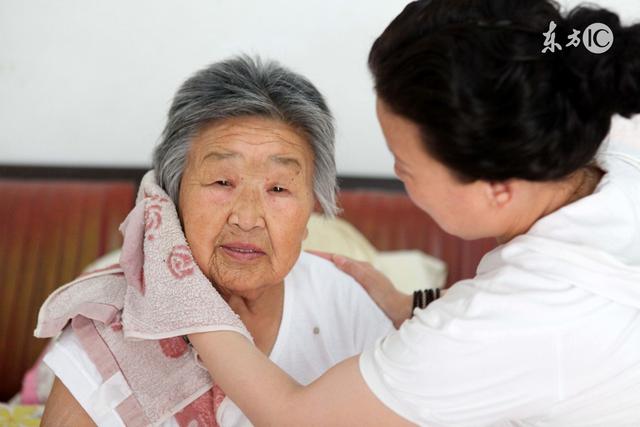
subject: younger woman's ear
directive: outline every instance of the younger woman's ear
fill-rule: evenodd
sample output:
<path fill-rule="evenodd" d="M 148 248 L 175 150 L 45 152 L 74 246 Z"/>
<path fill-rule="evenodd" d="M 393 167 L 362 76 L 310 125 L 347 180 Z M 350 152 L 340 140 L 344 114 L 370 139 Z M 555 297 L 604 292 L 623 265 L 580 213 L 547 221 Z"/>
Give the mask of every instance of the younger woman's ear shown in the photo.
<path fill-rule="evenodd" d="M 511 200 L 513 191 L 513 186 L 511 181 L 504 181 L 500 182 L 488 182 L 486 188 L 486 195 L 488 199 L 491 206 L 496 207 L 502 207 Z"/>

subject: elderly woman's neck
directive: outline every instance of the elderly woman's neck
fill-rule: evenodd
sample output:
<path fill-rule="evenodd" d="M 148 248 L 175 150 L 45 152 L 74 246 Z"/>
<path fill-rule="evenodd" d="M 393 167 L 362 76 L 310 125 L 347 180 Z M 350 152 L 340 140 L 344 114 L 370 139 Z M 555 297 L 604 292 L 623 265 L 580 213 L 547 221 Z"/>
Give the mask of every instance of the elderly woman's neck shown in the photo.
<path fill-rule="evenodd" d="M 258 348 L 265 354 L 269 354 L 276 340 L 282 317 L 284 302 L 284 283 L 268 287 L 258 294 L 254 293 L 242 295 L 236 294 L 224 296 L 230 306 L 239 316 L 253 337 Z"/>
<path fill-rule="evenodd" d="M 242 318 L 243 315 L 252 316 L 259 316 L 273 313 L 275 307 L 282 307 L 284 292 L 284 282 L 277 285 L 273 285 L 256 291 L 254 290 L 245 293 L 241 292 L 237 292 L 223 296 L 232 309 Z"/>

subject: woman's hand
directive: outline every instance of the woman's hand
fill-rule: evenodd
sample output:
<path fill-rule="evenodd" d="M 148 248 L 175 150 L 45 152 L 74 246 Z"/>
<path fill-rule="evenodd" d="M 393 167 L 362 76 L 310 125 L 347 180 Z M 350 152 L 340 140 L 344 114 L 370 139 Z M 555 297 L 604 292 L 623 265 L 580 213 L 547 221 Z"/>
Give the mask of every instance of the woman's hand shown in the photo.
<path fill-rule="evenodd" d="M 411 316 L 412 304 L 412 295 L 407 295 L 397 290 L 389 279 L 381 272 L 367 262 L 354 260 L 345 256 L 318 251 L 308 250 L 311 253 L 333 262 L 338 268 L 351 276 L 359 283 L 393 323 L 396 328 L 399 328 L 402 323 Z"/>

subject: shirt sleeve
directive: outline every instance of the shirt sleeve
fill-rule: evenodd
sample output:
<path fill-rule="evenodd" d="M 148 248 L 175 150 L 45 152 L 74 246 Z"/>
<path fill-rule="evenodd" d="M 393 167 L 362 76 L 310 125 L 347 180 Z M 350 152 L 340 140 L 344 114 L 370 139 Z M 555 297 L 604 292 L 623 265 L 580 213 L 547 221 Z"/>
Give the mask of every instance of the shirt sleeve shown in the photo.
<path fill-rule="evenodd" d="M 54 344 L 52 349 L 45 356 L 43 361 L 54 373 L 97 425 L 112 427 L 124 427 L 124 423 L 115 410 L 116 406 L 131 393 L 126 384 L 115 384 L 118 378 L 104 383 L 99 372 L 69 327 L 68 326 Z"/>
<path fill-rule="evenodd" d="M 557 399 L 558 369 L 555 340 L 547 334 L 517 334 L 503 333 L 480 335 L 466 331 L 465 321 L 483 322 L 486 330 L 491 330 L 490 321 L 483 319 L 457 319 L 448 321 L 442 314 L 450 307 L 438 300 L 404 323 L 398 331 L 377 340 L 375 346 L 364 351 L 360 358 L 360 372 L 371 390 L 384 404 L 404 418 L 419 425 L 474 427 L 494 425 L 511 420 L 522 420 L 531 416 Z"/>

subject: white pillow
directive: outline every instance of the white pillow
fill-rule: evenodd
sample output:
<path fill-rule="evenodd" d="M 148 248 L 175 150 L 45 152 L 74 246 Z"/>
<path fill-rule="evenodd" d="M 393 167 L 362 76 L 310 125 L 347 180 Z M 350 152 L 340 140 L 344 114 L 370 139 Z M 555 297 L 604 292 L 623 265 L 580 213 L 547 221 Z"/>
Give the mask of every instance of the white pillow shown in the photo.
<path fill-rule="evenodd" d="M 83 269 L 83 273 L 95 270 L 104 268 L 119 263 L 119 261 L 121 250 L 117 249 L 108 253 L 97 259 Z"/>
<path fill-rule="evenodd" d="M 375 248 L 356 228 L 342 218 L 328 219 L 321 215 L 315 213 L 311 216 L 308 226 L 309 233 L 303 244 L 303 249 L 313 249 L 347 256 L 354 259 L 369 262 L 390 278 L 396 288 L 403 292 L 410 294 L 415 290 L 428 288 L 443 287 L 447 274 L 446 265 L 443 261 L 417 250 L 388 251 L 378 252 Z"/>
<path fill-rule="evenodd" d="M 320 214 L 313 213 L 307 225 L 308 235 L 302 244 L 303 250 L 312 249 L 337 254 L 344 255 L 357 260 L 371 262 L 377 257 L 377 250 L 356 228 L 346 221 L 340 218 L 329 219 Z"/>
<path fill-rule="evenodd" d="M 373 263 L 376 268 L 384 273 L 392 282 L 397 289 L 407 294 L 411 294 L 416 290 L 431 288 L 440 288 L 444 286 L 447 274 L 447 270 L 446 263 L 419 250 L 408 250 L 404 251 L 395 251 L 379 252 Z"/>

